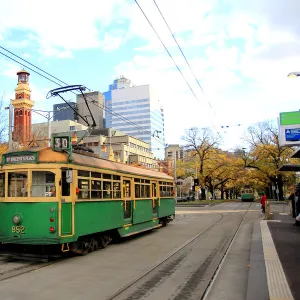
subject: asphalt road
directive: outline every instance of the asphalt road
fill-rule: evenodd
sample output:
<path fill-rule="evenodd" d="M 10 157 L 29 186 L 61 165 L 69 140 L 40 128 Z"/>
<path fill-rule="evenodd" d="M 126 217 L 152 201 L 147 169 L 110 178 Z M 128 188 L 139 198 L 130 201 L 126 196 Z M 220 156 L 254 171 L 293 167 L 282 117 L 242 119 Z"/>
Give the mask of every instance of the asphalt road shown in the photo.
<path fill-rule="evenodd" d="M 244 299 L 247 291 L 248 266 L 250 253 L 252 228 L 254 223 L 260 219 L 259 205 L 252 203 L 226 203 L 218 205 L 199 208 L 187 207 L 178 207 L 176 219 L 166 227 L 128 239 L 119 244 L 114 244 L 105 249 L 94 252 L 82 257 L 71 258 L 47 267 L 1 281 L 0 288 L 0 299 L 7 300 L 20 299 L 24 300 L 43 299 L 70 299 L 74 300 L 91 299 L 194 299 Z M 215 274 L 221 262 L 220 270 Z"/>

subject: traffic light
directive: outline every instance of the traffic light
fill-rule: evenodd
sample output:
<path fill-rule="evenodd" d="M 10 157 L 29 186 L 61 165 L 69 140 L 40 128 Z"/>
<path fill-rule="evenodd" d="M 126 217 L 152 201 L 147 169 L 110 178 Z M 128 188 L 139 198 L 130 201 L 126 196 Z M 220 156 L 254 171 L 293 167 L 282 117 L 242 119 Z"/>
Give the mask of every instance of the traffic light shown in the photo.
<path fill-rule="evenodd" d="M 198 186 L 199 184 L 199 180 L 200 179 L 196 178 L 194 180 L 194 186 Z"/>

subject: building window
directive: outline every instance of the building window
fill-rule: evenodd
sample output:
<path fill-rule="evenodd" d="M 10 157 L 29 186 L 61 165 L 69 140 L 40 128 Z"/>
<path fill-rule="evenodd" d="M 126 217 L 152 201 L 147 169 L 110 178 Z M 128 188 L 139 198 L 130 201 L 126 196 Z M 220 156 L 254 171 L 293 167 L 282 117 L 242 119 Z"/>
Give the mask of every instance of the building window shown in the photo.
<path fill-rule="evenodd" d="M 15 112 L 16 117 L 18 117 L 18 111 Z"/>
<path fill-rule="evenodd" d="M 23 114 L 22 110 L 19 111 L 19 116 L 22 116 Z"/>

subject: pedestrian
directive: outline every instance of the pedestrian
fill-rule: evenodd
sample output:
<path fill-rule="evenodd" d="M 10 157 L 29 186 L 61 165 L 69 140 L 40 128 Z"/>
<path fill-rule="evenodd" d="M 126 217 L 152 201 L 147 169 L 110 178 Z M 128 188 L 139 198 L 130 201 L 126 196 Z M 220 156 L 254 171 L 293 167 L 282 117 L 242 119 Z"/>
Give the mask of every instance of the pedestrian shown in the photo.
<path fill-rule="evenodd" d="M 261 198 L 260 203 L 261 201 L 261 205 L 262 213 L 265 213 L 265 207 L 267 199 L 267 196 L 264 194 Z"/>
<path fill-rule="evenodd" d="M 295 203 L 295 212 L 296 218 L 295 216 L 295 221 L 294 225 L 296 226 L 300 226 L 300 201 L 297 195 L 296 197 L 295 195 L 294 199 Z"/>

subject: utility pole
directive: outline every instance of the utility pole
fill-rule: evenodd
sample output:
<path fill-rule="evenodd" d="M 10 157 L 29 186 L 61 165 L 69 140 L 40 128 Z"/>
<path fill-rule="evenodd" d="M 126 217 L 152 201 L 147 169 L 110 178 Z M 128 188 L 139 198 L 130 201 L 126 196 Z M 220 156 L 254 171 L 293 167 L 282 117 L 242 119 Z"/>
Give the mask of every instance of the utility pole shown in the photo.
<path fill-rule="evenodd" d="M 10 99 L 10 103 L 8 107 L 5 107 L 6 111 L 8 108 L 9 112 L 9 136 L 8 151 L 11 151 L 12 149 L 12 136 L 13 120 L 13 110 L 12 99 Z"/>
<path fill-rule="evenodd" d="M 48 124 L 48 147 L 51 147 L 51 123 L 50 119 L 51 119 L 50 115 L 50 111 L 49 111 L 46 118 L 47 118 Z"/>
<path fill-rule="evenodd" d="M 176 150 L 175 152 L 171 151 L 169 152 L 168 153 L 168 157 L 172 158 L 173 162 L 174 173 L 175 187 L 176 185 L 175 192 L 175 201 L 177 204 L 177 183 L 176 168 Z"/>

